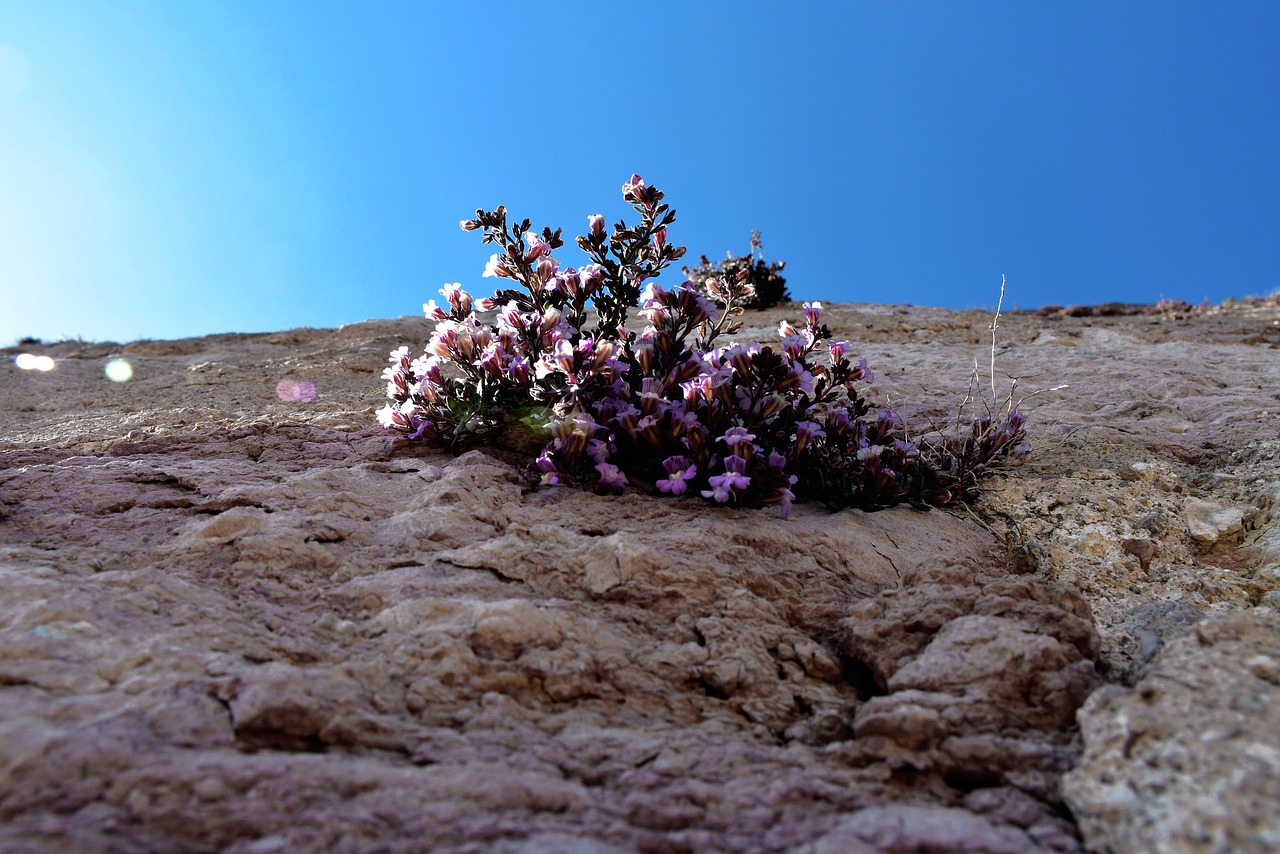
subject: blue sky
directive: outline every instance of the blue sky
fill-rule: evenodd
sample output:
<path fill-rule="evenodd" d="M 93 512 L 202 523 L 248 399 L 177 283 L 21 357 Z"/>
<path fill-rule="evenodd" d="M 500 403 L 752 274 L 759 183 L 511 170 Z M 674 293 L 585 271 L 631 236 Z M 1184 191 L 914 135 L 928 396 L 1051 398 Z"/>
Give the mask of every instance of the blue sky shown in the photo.
<path fill-rule="evenodd" d="M 994 305 L 1002 273 L 1010 279 L 1006 306 L 1211 298 L 1273 292 L 1280 281 L 1280 2 L 1254 2 L 552 3 L 0 2 L 0 346 L 23 336 L 117 340 L 318 326 L 416 313 L 444 282 L 459 281 L 480 294 L 487 248 L 456 225 L 478 207 L 505 203 L 513 214 L 580 234 L 590 213 L 623 214 L 619 186 L 635 170 L 664 189 L 680 216 L 671 237 L 695 255 L 746 251 L 750 229 L 762 229 L 766 257 L 786 260 L 789 285 L 796 298 L 973 307 Z"/>

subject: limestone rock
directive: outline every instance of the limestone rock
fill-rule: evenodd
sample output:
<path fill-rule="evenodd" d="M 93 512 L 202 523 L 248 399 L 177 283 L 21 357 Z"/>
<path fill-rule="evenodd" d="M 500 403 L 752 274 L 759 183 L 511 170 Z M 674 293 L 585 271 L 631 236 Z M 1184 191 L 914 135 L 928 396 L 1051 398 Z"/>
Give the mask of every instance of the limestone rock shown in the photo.
<path fill-rule="evenodd" d="M 1243 614 L 1208 618 L 1159 653 L 1151 670 L 1133 689 L 1108 688 L 1094 694 L 1079 713 L 1086 751 L 1080 766 L 1065 776 L 1065 795 L 1091 849 L 1118 852 L 1178 851 L 1199 852 L 1271 852 L 1280 848 L 1280 816 L 1274 808 L 1280 801 L 1280 620 L 1273 614 Z"/>
<path fill-rule="evenodd" d="M 1243 530 L 1244 512 L 1242 508 L 1224 506 L 1215 502 L 1205 501 L 1193 498 L 1187 498 L 1185 506 L 1185 513 L 1189 534 L 1195 541 L 1208 545 L 1212 545 L 1222 538 L 1240 534 Z"/>
<path fill-rule="evenodd" d="M 847 654 L 870 669 L 880 691 L 859 709 L 854 720 L 855 741 L 849 748 L 864 762 L 872 757 L 968 787 L 1011 785 L 1056 802 L 1058 777 L 1075 762 L 1074 712 L 1098 681 L 1094 666 L 1099 644 L 1083 598 L 1034 578 L 1012 578 L 963 564 L 940 563 L 905 574 L 902 585 L 857 604 L 845 625 Z"/>
<path fill-rule="evenodd" d="M 1088 792 L 1099 767 L 1125 781 L 1157 776 L 1173 799 L 1211 785 L 1223 812 L 1248 817 L 1267 785 L 1270 659 L 1255 623 L 1206 644 L 1231 612 L 1275 599 L 1275 430 L 1280 369 L 1275 308 L 1255 307 L 1175 321 L 1136 316 L 1006 314 L 998 369 L 1026 376 L 1018 392 L 1070 385 L 1028 400 L 1033 461 L 988 485 L 972 511 L 841 513 L 801 505 L 786 523 L 773 511 L 725 511 L 696 500 L 531 489 L 514 452 L 496 450 L 453 457 L 393 441 L 373 426 L 387 351 L 428 336 L 421 318 L 179 341 L 40 345 L 55 371 L 20 372 L 9 349 L 0 363 L 0 849 L 20 851 L 788 851 L 1080 850 L 1081 838 L 1062 801 L 1061 777 L 1082 755 L 1075 707 L 1104 678 L 1158 686 L 1142 721 L 1152 771 L 1115 755 L 1113 710 L 1146 700 L 1115 685 L 1096 693 L 1084 716 L 1086 758 L 1067 794 L 1092 843 L 1122 847 L 1175 819 L 1110 812 Z M 969 387 L 969 366 L 989 355 L 988 315 L 917 307 L 831 305 L 823 319 L 877 371 L 868 396 L 922 422 L 946 419 Z M 1212 543 L 1193 540 L 1184 515 L 1189 496 L 1242 512 Z M 1184 721 L 1238 720 L 1258 728 L 1218 737 L 1223 762 L 1194 751 Z M 748 315 L 743 337 L 770 338 L 791 307 Z M 101 365 L 114 356 L 133 363 L 133 381 L 106 382 Z M 1194 691 L 1178 689 L 1180 667 L 1194 674 Z M 1206 812 L 1211 834 L 1233 826 Z"/>

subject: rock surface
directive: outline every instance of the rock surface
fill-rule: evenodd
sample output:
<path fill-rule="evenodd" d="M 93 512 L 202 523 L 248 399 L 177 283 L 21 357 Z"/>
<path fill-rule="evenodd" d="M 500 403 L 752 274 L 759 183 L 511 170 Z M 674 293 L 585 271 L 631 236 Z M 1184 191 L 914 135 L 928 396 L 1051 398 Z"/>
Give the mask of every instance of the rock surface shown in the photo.
<path fill-rule="evenodd" d="M 1133 691 L 1106 688 L 1090 697 L 1082 716 L 1087 748 L 1082 766 L 1066 775 L 1065 789 L 1088 837 L 1107 839 L 1113 849 L 1131 851 L 1272 852 L 1280 849 L 1280 823 L 1274 806 L 1280 802 L 1280 620 L 1273 615 L 1238 614 L 1209 618 L 1171 645 Z"/>
<path fill-rule="evenodd" d="M 1002 316 L 1000 367 L 1025 376 L 1017 393 L 1070 384 L 1027 400 L 1036 459 L 990 486 L 972 511 L 836 513 L 801 505 L 787 522 L 770 511 L 718 511 L 699 501 L 530 489 L 512 454 L 477 451 L 455 458 L 393 441 L 372 426 L 386 351 L 427 337 L 423 320 L 374 321 L 341 328 L 114 344 L 71 342 L 22 348 L 58 360 L 51 373 L 18 371 L 8 349 L 0 377 L 0 849 L 26 851 L 866 851 L 1229 850 L 1279 839 L 1275 817 L 1244 805 L 1276 802 L 1275 625 L 1279 582 L 1280 310 L 1255 306 L 1193 318 Z M 871 396 L 912 418 L 946 418 L 969 386 L 970 364 L 990 358 L 989 316 L 924 308 L 833 305 L 823 319 L 860 347 L 878 373 Z M 746 337 L 769 338 L 786 309 L 749 316 Z M 113 385 L 101 367 L 117 356 L 133 363 L 134 381 Z"/>

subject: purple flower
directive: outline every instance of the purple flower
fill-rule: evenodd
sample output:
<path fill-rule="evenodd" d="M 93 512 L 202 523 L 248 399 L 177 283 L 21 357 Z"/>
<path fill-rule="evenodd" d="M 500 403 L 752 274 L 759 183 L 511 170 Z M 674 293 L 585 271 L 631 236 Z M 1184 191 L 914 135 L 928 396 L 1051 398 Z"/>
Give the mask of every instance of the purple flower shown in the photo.
<path fill-rule="evenodd" d="M 792 359 L 799 359 L 809 347 L 809 341 L 805 336 L 798 335 L 789 335 L 782 339 L 781 345 L 785 353 Z"/>
<path fill-rule="evenodd" d="M 417 426 L 412 432 L 407 435 L 409 439 L 424 439 L 432 440 L 438 435 L 438 431 L 433 422 L 429 420 L 423 419 L 418 422 Z"/>
<path fill-rule="evenodd" d="M 801 421 L 796 423 L 796 434 L 795 449 L 796 453 L 803 452 L 808 445 L 815 439 L 825 437 L 826 433 L 817 423 L 810 421 Z"/>
<path fill-rule="evenodd" d="M 748 432 L 745 428 L 739 427 L 728 428 L 725 434 L 717 439 L 723 442 L 731 448 L 742 442 L 746 442 L 754 444 L 755 435 Z"/>
<path fill-rule="evenodd" d="M 607 489 L 622 490 L 628 485 L 627 477 L 614 465 L 606 462 L 600 462 L 595 465 L 596 470 L 600 476 L 599 485 Z"/>
<path fill-rule="evenodd" d="M 750 478 L 743 473 L 745 469 L 745 460 L 735 457 L 731 457 L 726 460 L 726 470 L 725 474 L 709 477 L 709 483 L 712 489 L 702 491 L 702 497 L 711 498 L 720 503 L 727 503 L 735 497 L 735 489 L 739 492 L 746 489 L 750 484 Z"/>
<path fill-rule="evenodd" d="M 587 453 L 597 464 L 606 462 L 611 450 L 610 446 L 602 440 L 596 439 L 592 439 L 588 441 Z"/>
<path fill-rule="evenodd" d="M 537 469 L 542 472 L 541 481 L 544 485 L 552 485 L 560 482 L 558 469 L 548 450 L 544 450 L 535 462 Z"/>
<path fill-rule="evenodd" d="M 919 450 L 917 446 L 911 442 L 905 441 L 901 439 L 894 439 L 893 447 L 900 459 L 907 460 L 919 456 Z"/>
<path fill-rule="evenodd" d="M 724 351 L 724 361 L 729 364 L 737 375 L 744 379 L 750 378 L 752 374 L 751 365 L 751 358 L 759 349 L 758 345 L 746 345 L 736 344 Z"/>
<path fill-rule="evenodd" d="M 605 216 L 600 214 L 597 214 L 588 216 L 588 222 L 592 235 L 598 238 L 604 235 L 606 220 Z"/>
<path fill-rule="evenodd" d="M 687 482 L 695 477 L 697 473 L 697 465 L 691 465 L 685 456 L 672 456 L 663 461 L 663 465 L 669 474 L 668 478 L 658 480 L 656 484 L 661 492 L 674 495 L 684 494 L 688 488 Z"/>

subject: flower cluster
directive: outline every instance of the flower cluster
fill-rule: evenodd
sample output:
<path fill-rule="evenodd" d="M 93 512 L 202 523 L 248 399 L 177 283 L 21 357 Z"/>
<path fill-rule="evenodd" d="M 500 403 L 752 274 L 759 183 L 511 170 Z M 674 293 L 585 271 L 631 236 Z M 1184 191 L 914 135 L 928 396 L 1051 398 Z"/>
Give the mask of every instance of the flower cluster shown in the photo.
<path fill-rule="evenodd" d="M 776 344 L 717 342 L 739 330 L 744 307 L 759 295 L 750 270 L 664 288 L 657 277 L 686 251 L 668 242 L 668 229 L 675 218 L 662 193 L 635 174 L 623 185 L 623 196 L 641 218 L 635 227 L 619 222 L 608 232 L 603 215 L 588 216 L 588 232 L 576 240 L 590 261 L 579 268 L 563 266 L 552 254 L 564 245 L 559 230 L 533 231 L 528 220 L 509 228 L 505 207 L 478 212 L 460 224 L 500 250 L 489 259 L 484 275 L 504 281 L 491 298 L 475 299 L 457 283 L 443 286 L 444 305 L 428 302 L 423 308 L 436 327 L 423 352 L 415 357 L 406 346 L 393 351 L 385 375 L 389 402 L 377 415 L 386 429 L 456 450 L 484 441 L 504 441 L 517 426 L 541 436 L 544 443 L 529 469 L 540 482 L 615 492 L 632 486 L 663 494 L 698 496 L 718 504 L 754 507 L 778 505 L 785 517 L 795 500 L 816 499 L 833 506 L 879 507 L 906 501 L 935 503 L 967 495 L 976 475 L 1017 459 L 1026 452 L 1022 416 L 1011 407 L 1003 419 L 976 419 L 962 438 L 938 442 L 912 441 L 901 421 L 888 411 L 873 413 L 856 386 L 872 379 L 869 367 L 821 323 L 822 304 L 805 302 L 803 326 L 781 323 Z"/>
<path fill-rule="evenodd" d="M 722 261 L 713 263 L 704 254 L 700 258 L 700 264 L 682 269 L 687 278 L 701 286 L 713 295 L 725 282 L 744 275 L 752 287 L 744 305 L 745 307 L 763 310 L 792 299 L 786 287 L 786 279 L 779 274 L 785 267 L 784 261 L 766 263 L 763 257 L 761 231 L 751 231 L 751 251 L 743 256 L 735 256 L 730 251 Z"/>

